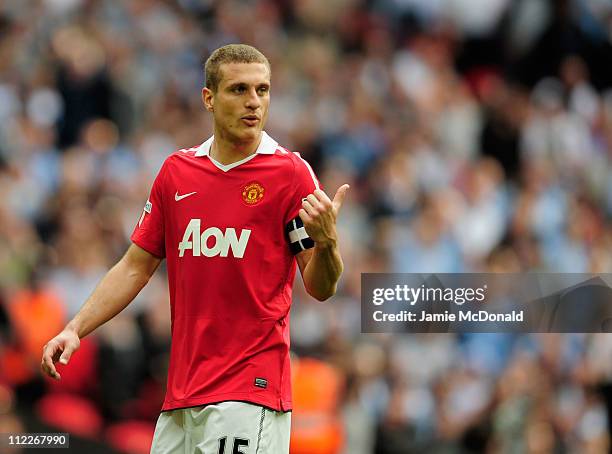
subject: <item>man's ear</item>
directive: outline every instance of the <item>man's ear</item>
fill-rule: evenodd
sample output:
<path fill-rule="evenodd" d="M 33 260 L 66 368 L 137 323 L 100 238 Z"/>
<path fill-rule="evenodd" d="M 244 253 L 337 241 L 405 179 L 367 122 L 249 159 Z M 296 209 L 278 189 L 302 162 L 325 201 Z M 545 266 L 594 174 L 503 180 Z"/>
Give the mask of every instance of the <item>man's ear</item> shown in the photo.
<path fill-rule="evenodd" d="M 206 87 L 203 87 L 202 92 L 202 100 L 205 107 L 209 112 L 213 112 L 214 100 L 213 91 Z"/>

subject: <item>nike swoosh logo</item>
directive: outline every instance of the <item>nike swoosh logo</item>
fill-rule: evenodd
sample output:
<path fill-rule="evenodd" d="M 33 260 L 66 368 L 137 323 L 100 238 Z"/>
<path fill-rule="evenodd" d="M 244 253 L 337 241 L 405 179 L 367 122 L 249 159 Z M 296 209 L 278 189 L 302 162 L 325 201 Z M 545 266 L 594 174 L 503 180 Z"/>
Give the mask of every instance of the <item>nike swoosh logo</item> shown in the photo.
<path fill-rule="evenodd" d="M 175 195 L 175 201 L 177 201 L 177 202 L 181 200 L 197 193 L 198 192 L 193 192 L 181 195 L 179 195 L 178 190 Z"/>

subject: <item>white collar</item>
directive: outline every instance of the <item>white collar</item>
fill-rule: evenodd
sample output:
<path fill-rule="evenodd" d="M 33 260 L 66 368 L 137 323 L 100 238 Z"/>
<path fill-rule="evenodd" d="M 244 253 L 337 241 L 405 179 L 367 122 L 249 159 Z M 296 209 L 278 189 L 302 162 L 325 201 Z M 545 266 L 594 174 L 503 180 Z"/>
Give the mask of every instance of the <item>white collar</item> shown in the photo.
<path fill-rule="evenodd" d="M 274 154 L 279 143 L 272 138 L 264 131 L 262 131 L 262 137 L 259 145 L 257 149 L 255 154 Z M 195 157 L 208 156 L 214 139 L 214 135 L 199 146 L 195 154 Z"/>

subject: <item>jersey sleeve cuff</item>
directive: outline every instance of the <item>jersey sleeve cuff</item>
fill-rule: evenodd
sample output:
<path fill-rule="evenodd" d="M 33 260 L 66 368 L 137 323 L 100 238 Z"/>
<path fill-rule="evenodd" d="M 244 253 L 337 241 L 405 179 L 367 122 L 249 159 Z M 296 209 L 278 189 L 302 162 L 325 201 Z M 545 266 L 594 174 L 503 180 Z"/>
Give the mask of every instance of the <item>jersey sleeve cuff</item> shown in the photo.
<path fill-rule="evenodd" d="M 132 235 L 131 240 L 132 242 L 144 250 L 157 257 L 161 259 L 165 258 L 165 254 L 163 250 L 161 251 L 156 248 L 136 235 Z"/>

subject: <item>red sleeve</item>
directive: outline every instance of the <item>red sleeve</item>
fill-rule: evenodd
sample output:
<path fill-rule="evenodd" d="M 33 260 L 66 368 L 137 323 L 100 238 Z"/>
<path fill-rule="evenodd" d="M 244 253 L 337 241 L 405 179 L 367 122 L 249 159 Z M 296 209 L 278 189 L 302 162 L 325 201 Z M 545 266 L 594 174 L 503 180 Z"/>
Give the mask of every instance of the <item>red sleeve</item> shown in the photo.
<path fill-rule="evenodd" d="M 295 169 L 293 183 L 294 191 L 290 199 L 288 213 L 284 224 L 288 223 L 298 216 L 299 211 L 302 207 L 302 200 L 317 189 L 323 189 L 309 163 L 300 156 L 299 153 L 294 153 L 297 159 L 295 161 Z"/>
<path fill-rule="evenodd" d="M 165 257 L 165 235 L 163 209 L 163 193 L 162 189 L 163 185 L 165 170 L 165 164 L 164 164 L 154 181 L 150 194 L 132 234 L 131 237 L 132 242 L 154 255 L 161 258 Z"/>

